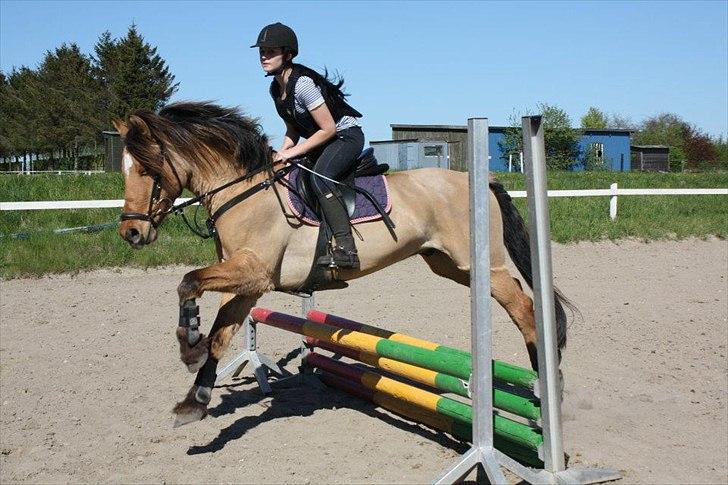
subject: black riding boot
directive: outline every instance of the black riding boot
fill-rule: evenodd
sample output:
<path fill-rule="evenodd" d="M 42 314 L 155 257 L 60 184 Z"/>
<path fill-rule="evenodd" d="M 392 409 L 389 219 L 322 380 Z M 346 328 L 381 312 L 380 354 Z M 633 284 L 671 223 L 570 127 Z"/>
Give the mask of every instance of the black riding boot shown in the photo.
<path fill-rule="evenodd" d="M 317 265 L 331 266 L 332 262 L 340 269 L 360 269 L 360 263 L 350 225 L 348 214 L 342 201 L 333 193 L 328 193 L 319 198 L 320 205 L 325 218 L 333 233 L 335 242 L 331 257 L 328 255 L 318 258 Z"/>

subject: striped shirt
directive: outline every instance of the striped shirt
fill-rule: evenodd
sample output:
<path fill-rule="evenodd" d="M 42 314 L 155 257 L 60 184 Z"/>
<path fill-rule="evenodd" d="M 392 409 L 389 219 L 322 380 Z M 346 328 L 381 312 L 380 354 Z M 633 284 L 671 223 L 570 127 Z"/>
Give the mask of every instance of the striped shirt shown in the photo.
<path fill-rule="evenodd" d="M 324 99 L 320 89 L 309 76 L 300 76 L 297 81 L 294 92 L 295 109 L 297 113 L 303 114 L 307 111 L 311 111 L 324 103 Z M 338 132 L 356 126 L 360 126 L 356 117 L 344 115 L 336 124 L 336 131 Z"/>

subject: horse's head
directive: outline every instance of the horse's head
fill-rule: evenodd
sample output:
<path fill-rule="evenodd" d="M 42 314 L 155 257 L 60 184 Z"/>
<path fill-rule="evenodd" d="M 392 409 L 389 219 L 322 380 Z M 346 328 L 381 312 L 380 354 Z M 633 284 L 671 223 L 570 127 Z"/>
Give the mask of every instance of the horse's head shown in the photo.
<path fill-rule="evenodd" d="M 238 108 L 222 107 L 209 102 L 178 102 L 166 106 L 157 114 L 143 110 L 134 112 L 125 122 L 115 120 L 114 124 L 124 140 L 123 168 L 125 187 L 125 198 L 120 235 L 134 247 L 139 248 L 154 241 L 157 235 L 156 229 L 169 212 L 175 200 L 185 187 L 199 195 L 260 167 L 270 162 L 270 148 L 267 140 L 256 120 L 243 115 Z"/>
<path fill-rule="evenodd" d="M 130 116 L 127 122 L 119 120 L 114 121 L 114 125 L 124 140 L 122 167 L 124 182 L 124 204 L 119 231 L 120 236 L 137 250 L 155 241 L 157 237 L 157 228 L 165 218 L 177 197 L 181 194 L 186 182 L 187 174 L 174 164 L 173 155 L 165 144 L 164 138 L 154 132 L 156 115 L 149 112 L 139 112 Z"/>

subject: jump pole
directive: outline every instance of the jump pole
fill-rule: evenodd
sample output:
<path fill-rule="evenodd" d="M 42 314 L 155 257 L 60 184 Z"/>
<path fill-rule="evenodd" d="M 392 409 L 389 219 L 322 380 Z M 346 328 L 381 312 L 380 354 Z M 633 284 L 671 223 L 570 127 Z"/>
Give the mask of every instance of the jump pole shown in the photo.
<path fill-rule="evenodd" d="M 474 469 L 478 470 L 479 479 L 484 472 L 490 483 L 507 483 L 499 462 L 494 445 L 492 386 L 492 329 L 490 319 L 490 280 L 489 241 L 490 231 L 489 222 L 490 200 L 489 194 L 488 139 L 488 118 L 469 118 L 467 126 L 468 138 L 467 149 L 470 195 L 470 246 L 471 266 L 470 270 L 472 374 L 471 389 L 473 404 L 472 447 L 445 471 L 434 483 L 441 484 L 459 482 Z"/>
<path fill-rule="evenodd" d="M 440 476 L 434 483 L 457 483 L 477 467 L 479 483 L 484 478 L 481 473 L 486 473 L 489 483 L 507 483 L 501 468 L 503 466 L 530 483 L 595 483 L 622 478 L 615 469 L 565 469 L 561 426 L 560 393 L 551 265 L 549 217 L 546 184 L 545 149 L 541 116 L 522 117 L 524 160 L 522 166 L 527 174 L 531 255 L 533 265 L 535 314 L 538 337 L 539 383 L 537 387 L 541 401 L 544 442 L 543 452 L 544 470 L 527 468 L 494 448 L 492 420 L 488 419 L 493 411 L 491 389 L 493 384 L 492 367 L 492 323 L 490 319 L 489 236 L 488 124 L 487 119 L 469 119 L 467 154 L 470 186 L 471 312 L 471 342 L 473 358 L 472 392 L 473 396 L 473 447 Z"/>

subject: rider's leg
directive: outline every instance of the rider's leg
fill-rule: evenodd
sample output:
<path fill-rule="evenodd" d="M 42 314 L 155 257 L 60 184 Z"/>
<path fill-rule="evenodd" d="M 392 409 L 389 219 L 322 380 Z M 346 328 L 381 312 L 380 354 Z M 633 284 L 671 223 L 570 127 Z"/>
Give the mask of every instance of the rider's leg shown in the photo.
<path fill-rule="evenodd" d="M 339 267 L 345 269 L 359 269 L 359 260 L 351 230 L 348 214 L 334 183 L 316 176 L 312 176 L 312 184 L 316 192 L 321 208 L 334 236 L 335 242 L 333 254 L 333 261 Z M 364 137 L 360 128 L 356 127 L 345 130 L 337 134 L 336 138 L 326 146 L 314 165 L 314 171 L 330 179 L 341 180 L 353 170 L 355 161 L 363 149 Z M 318 264 L 329 265 L 330 258 L 323 258 Z"/>

